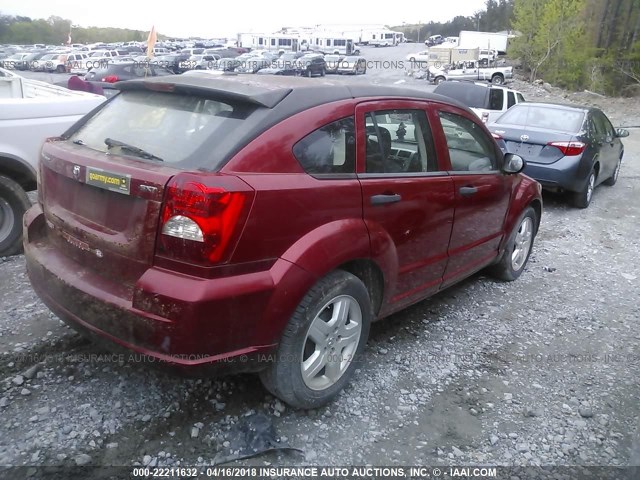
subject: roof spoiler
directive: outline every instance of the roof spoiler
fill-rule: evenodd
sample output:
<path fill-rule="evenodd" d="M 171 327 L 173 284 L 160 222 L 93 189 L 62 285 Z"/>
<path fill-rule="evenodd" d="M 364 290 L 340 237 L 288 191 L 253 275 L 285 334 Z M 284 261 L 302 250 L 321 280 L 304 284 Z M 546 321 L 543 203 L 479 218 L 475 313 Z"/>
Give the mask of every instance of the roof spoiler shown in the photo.
<path fill-rule="evenodd" d="M 253 85 L 247 85 L 239 82 L 221 81 L 220 82 L 207 78 L 206 82 L 180 83 L 163 80 L 164 79 L 142 80 L 133 80 L 115 83 L 114 87 L 122 91 L 131 90 L 147 90 L 187 94 L 254 105 L 271 109 L 281 102 L 285 97 L 291 93 L 292 88 L 280 88 L 276 89 L 260 88 Z"/>

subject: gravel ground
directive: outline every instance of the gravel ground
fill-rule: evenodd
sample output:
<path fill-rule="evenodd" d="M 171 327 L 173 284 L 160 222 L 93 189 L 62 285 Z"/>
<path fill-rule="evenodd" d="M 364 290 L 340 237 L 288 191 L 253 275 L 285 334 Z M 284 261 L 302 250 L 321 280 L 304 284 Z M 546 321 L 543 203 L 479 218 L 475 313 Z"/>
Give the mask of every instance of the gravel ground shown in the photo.
<path fill-rule="evenodd" d="M 186 379 L 172 376 L 127 354 L 114 354 L 98 348 L 65 326 L 40 302 L 28 283 L 22 255 L 0 260 L 0 465 L 210 465 L 244 453 L 247 424 L 259 416 L 276 429 L 277 446 L 301 448 L 303 453 L 276 451 L 243 462 L 252 465 L 414 465 L 640 465 L 640 389 L 638 381 L 640 362 L 640 307 L 638 299 L 640 243 L 637 226 L 640 213 L 640 130 L 634 130 L 624 141 L 627 155 L 616 187 L 599 187 L 588 210 L 568 208 L 562 196 L 545 194 L 545 208 L 541 227 L 527 270 L 516 283 L 499 283 L 481 274 L 373 326 L 369 346 L 352 385 L 329 407 L 311 411 L 293 411 L 263 391 L 256 377 L 248 375 L 214 379 Z M 531 100 L 568 100 L 601 105 L 616 125 L 640 125 L 638 99 L 608 99 L 586 93 L 566 94 L 551 87 L 514 83 Z M 380 78 L 385 82 L 419 83 L 396 72 Z"/>

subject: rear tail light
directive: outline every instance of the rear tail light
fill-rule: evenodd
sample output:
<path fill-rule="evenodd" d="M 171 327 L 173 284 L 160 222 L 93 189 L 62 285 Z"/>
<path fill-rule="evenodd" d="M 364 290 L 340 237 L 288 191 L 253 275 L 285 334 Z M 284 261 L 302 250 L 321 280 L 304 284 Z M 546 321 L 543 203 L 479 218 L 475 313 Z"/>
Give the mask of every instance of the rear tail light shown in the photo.
<path fill-rule="evenodd" d="M 103 82 L 112 83 L 118 82 L 119 81 L 119 77 L 116 75 L 110 75 L 103 78 L 102 79 Z"/>
<path fill-rule="evenodd" d="M 581 154 L 585 150 L 586 144 L 582 142 L 550 142 L 546 145 L 551 146 L 558 148 L 565 156 L 573 156 Z"/>
<path fill-rule="evenodd" d="M 230 255 L 232 240 L 236 240 L 246 219 L 253 197 L 253 190 L 241 180 L 235 177 L 180 174 L 173 178 L 166 187 L 165 196 L 161 214 L 158 253 L 165 257 L 206 266 L 226 261 Z"/>
<path fill-rule="evenodd" d="M 502 140 L 503 138 L 503 137 L 496 133 L 494 133 L 492 132 L 491 134 L 494 139 L 497 140 Z"/>

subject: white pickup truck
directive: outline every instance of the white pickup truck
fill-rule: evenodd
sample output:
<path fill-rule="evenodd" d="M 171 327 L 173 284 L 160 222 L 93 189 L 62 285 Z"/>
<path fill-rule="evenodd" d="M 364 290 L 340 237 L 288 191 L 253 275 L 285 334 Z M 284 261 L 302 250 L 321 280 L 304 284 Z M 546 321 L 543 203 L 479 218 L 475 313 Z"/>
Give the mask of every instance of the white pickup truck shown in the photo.
<path fill-rule="evenodd" d="M 427 79 L 437 84 L 447 80 L 480 80 L 489 81 L 494 84 L 499 85 L 504 84 L 505 80 L 513 78 L 513 67 L 481 67 L 477 61 L 472 64 L 464 66 L 460 68 L 441 67 L 429 66 Z"/>
<path fill-rule="evenodd" d="M 71 90 L 0 71 L 0 256 L 12 255 L 21 251 L 22 245 L 22 216 L 31 203 L 26 192 L 35 190 L 40 150 L 45 139 L 49 137 L 59 136 L 78 120 L 106 100 L 103 96 Z"/>

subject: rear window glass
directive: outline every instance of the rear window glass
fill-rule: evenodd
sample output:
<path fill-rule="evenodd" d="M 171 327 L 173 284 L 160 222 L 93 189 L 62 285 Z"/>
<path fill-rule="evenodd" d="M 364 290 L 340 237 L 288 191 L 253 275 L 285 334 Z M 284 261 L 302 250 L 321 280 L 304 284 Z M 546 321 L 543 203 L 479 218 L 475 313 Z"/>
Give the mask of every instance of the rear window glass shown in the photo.
<path fill-rule="evenodd" d="M 584 116 L 584 112 L 549 106 L 535 106 L 531 104 L 519 104 L 514 106 L 499 118 L 495 123 L 532 127 L 536 127 L 553 130 L 560 132 L 573 133 L 578 132 L 583 124 Z"/>
<path fill-rule="evenodd" d="M 504 101 L 504 91 L 500 89 L 490 89 L 490 97 L 489 110 L 494 110 L 499 111 L 503 109 Z"/>
<path fill-rule="evenodd" d="M 331 173 L 329 174 L 350 173 L 355 173 L 355 130 L 353 117 L 349 117 L 331 123 L 320 128 L 309 134 L 294 145 L 293 150 L 294 155 L 307 173 L 314 174 Z"/>
<path fill-rule="evenodd" d="M 465 105 L 472 108 L 487 108 L 488 99 L 487 98 L 489 89 L 485 87 L 475 85 L 463 84 L 454 82 L 450 83 L 445 82 L 438 86 L 434 91 L 434 93 L 444 95 L 459 101 Z"/>
<path fill-rule="evenodd" d="M 98 151 L 132 157 L 145 161 L 156 162 L 160 160 L 146 159 L 130 149 L 114 146 L 108 147 L 104 140 L 109 139 L 142 150 L 177 168 L 201 168 L 213 171 L 224 155 L 220 144 L 227 144 L 234 133 L 242 131 L 243 122 L 256 108 L 247 104 L 216 100 L 195 96 L 145 91 L 126 91 L 117 96 L 70 136 L 69 140 Z"/>

